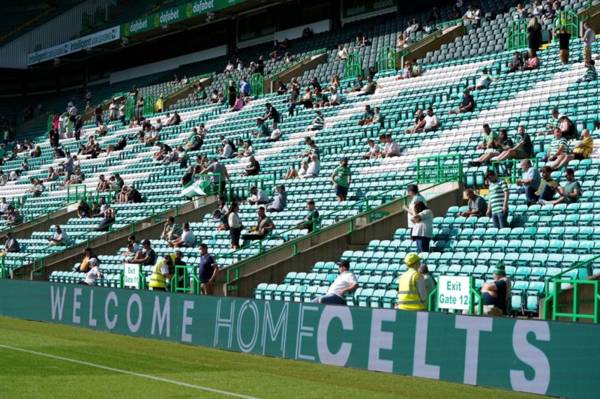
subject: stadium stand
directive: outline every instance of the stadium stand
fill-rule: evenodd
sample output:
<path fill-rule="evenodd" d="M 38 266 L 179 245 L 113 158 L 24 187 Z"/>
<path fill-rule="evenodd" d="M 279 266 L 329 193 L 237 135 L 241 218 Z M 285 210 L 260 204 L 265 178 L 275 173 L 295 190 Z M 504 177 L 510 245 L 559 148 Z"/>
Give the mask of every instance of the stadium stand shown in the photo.
<path fill-rule="evenodd" d="M 307 200 L 314 200 L 320 215 L 317 228 L 327 227 L 362 212 L 365 199 L 374 207 L 405 194 L 407 184 L 419 182 L 418 158 L 462 154 L 463 184 L 485 193 L 487 165 L 468 164 L 481 156 L 481 127 L 487 123 L 495 131 L 506 129 L 512 138 L 520 125 L 531 134 L 538 167 L 544 166 L 543 155 L 553 144 L 551 136 L 537 133 L 546 130 L 551 108 L 556 108 L 575 122 L 579 132 L 588 127 L 594 140 L 600 139 L 600 130 L 596 129 L 598 81 L 582 81 L 587 69 L 579 61 L 563 66 L 558 59 L 558 42 L 553 42 L 539 52 L 539 68 L 508 73 L 513 51 L 505 51 L 507 24 L 514 18 L 515 8 L 502 12 L 515 2 L 485 2 L 480 5 L 484 15 L 479 26 L 468 26 L 468 33 L 424 57 L 420 75 L 399 80 L 395 61 L 393 67 L 381 68 L 387 49 L 395 49 L 398 35 L 410 27 L 414 18 L 428 25 L 428 12 L 390 18 L 382 17 L 349 25 L 342 30 L 291 41 L 293 62 L 265 57 L 265 75 L 273 81 L 288 67 L 318 54 L 327 54 L 327 61 L 303 72 L 298 81 L 304 91 L 315 79 L 324 89 L 336 74 L 343 92 L 341 104 L 318 108 L 324 119 L 323 128 L 312 129 L 317 110 L 299 105 L 288 113 L 288 95 L 260 92 L 240 110 L 232 113 L 226 104 L 206 102 L 194 92 L 168 107 L 170 117 L 176 110 L 182 121 L 175 126 L 161 126 L 159 142 L 174 148 L 184 145 L 192 130 L 203 124 L 207 130 L 201 149 L 184 152 L 189 161 L 199 156 L 210 159 L 219 154 L 224 138 L 238 143 L 252 140 L 252 153 L 222 160 L 230 176 L 227 199 L 245 200 L 255 185 L 272 198 L 275 186 L 284 185 L 288 204 L 282 212 L 268 212 L 276 227 L 266 238 L 235 251 L 230 245 L 229 232 L 218 227 L 223 221 L 208 213 L 202 220 L 188 220 L 197 242 L 207 243 L 223 269 L 308 233 L 302 224 Z M 462 203 L 450 208 L 445 215 L 435 215 L 432 252 L 421 254 L 435 277 L 445 274 L 473 275 L 479 288 L 501 261 L 514 281 L 511 302 L 513 312 L 536 314 L 546 279 L 597 253 L 595 240 L 599 235 L 593 186 L 598 173 L 596 158 L 568 162 L 584 189 L 580 200 L 574 204 L 529 205 L 515 183 L 517 164 L 504 177 L 510 181 L 510 228 L 496 229 L 489 217 L 462 217 Z M 45 179 L 49 168 L 63 170 L 70 156 L 55 156 L 46 136 L 37 134 L 31 146 L 40 148 L 41 156 L 32 157 L 27 150 L 4 162 L 3 172 L 22 171 L 0 188 L 0 194 L 16 207 L 26 223 L 81 199 L 111 202 L 119 193 L 97 190 L 98 177 L 119 174 L 125 185 L 138 189 L 144 203 L 113 203 L 116 218 L 109 229 L 116 230 L 189 201 L 180 183 L 193 163 L 184 166 L 155 159 L 158 149 L 136 138 L 139 128 L 113 121 L 106 123 L 107 134 L 98 136 L 92 117 L 83 125 L 81 137 L 93 136 L 102 149 L 114 146 L 124 137 L 127 141 L 126 148 L 97 156 L 79 156 L 77 162 L 85 179 L 79 184 L 65 185 L 65 176 L 47 183 L 41 194 L 32 189 L 32 179 Z M 398 277 L 405 269 L 400 260 L 415 248 L 407 228 L 399 228 L 389 240 L 372 240 L 365 249 L 343 252 L 342 259 L 349 260 L 361 286 L 348 300 L 349 305 L 390 308 L 395 305 Z M 137 98 L 146 97 L 151 106 L 159 95 L 167 97 L 196 82 L 208 71 L 212 82 L 205 89 L 209 96 L 214 90 L 226 97 L 226 84 L 250 78 L 249 62 L 270 51 L 264 44 L 243 50 L 238 57 L 246 62 L 241 70 L 222 71 L 229 59 L 221 58 L 198 65 L 183 66 L 174 72 L 180 77 L 186 76 L 186 83 L 172 81 L 173 71 L 136 80 Z M 64 245 L 48 244 L 56 230 L 38 231 L 20 241 L 21 251 L 3 256 L 4 267 L 13 270 L 107 233 L 96 229 L 102 218 L 73 218 L 60 226 L 71 239 Z M 255 297 L 261 299 L 308 301 L 323 293 L 335 277 L 335 262 L 317 262 L 310 273 L 290 272 L 282 283 L 264 282 L 256 288 Z M 121 286 L 125 248 L 112 255 L 99 255 L 104 275 L 98 285 Z M 253 136 L 258 119 L 268 112 L 267 103 L 279 111 L 281 136 L 276 142 Z M 347 201 L 339 203 L 330 177 L 344 158 L 348 158 L 353 177 Z M 400 150 L 399 156 L 365 159 L 368 138 L 378 141 L 381 134 L 390 134 Z M 483 69 L 491 71 L 492 81 L 488 88 L 471 92 L 476 105 L 472 112 L 454 113 L 464 89 L 475 85 Z M 415 110 L 433 109 L 441 128 L 417 134 L 405 134 L 413 126 Z M 349 69 L 357 66 L 363 72 L 370 66 L 380 66 L 372 75 L 378 87 L 372 95 L 353 90 L 357 75 Z M 134 81 L 94 87 L 94 101 L 126 95 Z M 315 178 L 285 178 L 300 168 L 304 157 L 317 153 L 320 170 Z M 76 264 L 71 271 L 53 271 L 50 281 L 76 283 L 83 279 Z M 257 206 L 243 202 L 238 213 L 245 227 L 253 226 Z M 381 123 L 362 126 L 366 106 L 380 109 Z M 81 144 L 74 138 L 62 138 L 60 144 L 64 153 L 77 154 Z M 160 257 L 173 251 L 166 240 L 155 237 L 150 243 Z M 200 256 L 195 248 L 183 248 L 184 262 L 197 266 Z M 74 94 L 44 102 L 45 109 L 60 109 Z M 260 164 L 260 174 L 251 177 L 245 172 L 251 154 Z M 338 56 L 341 47 L 359 59 L 353 63 Z M 412 43 L 428 38 L 428 32 L 409 33 Z M 571 39 L 572 54 L 582 54 L 578 38 Z M 579 11 L 585 4 L 578 0 L 562 5 Z M 151 122 L 167 119 L 167 111 L 149 116 Z M 441 8 L 442 19 L 451 20 L 452 7 Z M 147 280 L 155 266 L 147 264 L 142 270 Z M 455 167 L 458 158 L 449 157 L 445 167 Z M 587 277 L 587 268 L 574 271 L 577 277 Z M 355 41 L 364 32 L 370 44 Z M 75 103 L 81 111 L 86 108 L 80 97 Z M 13 227 L 3 220 L 0 230 Z M 560 169 L 551 176 L 562 179 Z M 507 164 L 500 164 L 499 170 L 504 173 Z M 599 53 L 596 41 L 592 53 Z M 191 185 L 203 184 L 203 177 Z"/>

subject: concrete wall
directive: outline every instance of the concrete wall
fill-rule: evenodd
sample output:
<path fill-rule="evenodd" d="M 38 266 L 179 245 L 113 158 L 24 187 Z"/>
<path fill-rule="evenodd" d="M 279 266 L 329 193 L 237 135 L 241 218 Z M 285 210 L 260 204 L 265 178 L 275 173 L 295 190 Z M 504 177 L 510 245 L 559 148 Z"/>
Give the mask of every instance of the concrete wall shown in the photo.
<path fill-rule="evenodd" d="M 398 227 L 407 227 L 407 215 L 404 209 L 404 200 L 400 199 L 381 206 L 377 211 L 388 212 L 387 216 L 377 220 L 369 220 L 367 215 L 357 218 L 351 226 L 349 222 L 344 222 L 324 230 L 317 234 L 298 240 L 296 252 L 293 244 L 287 244 L 244 262 L 239 275 L 232 287 L 227 286 L 227 272 L 222 272 L 218 277 L 219 289 L 217 294 L 247 297 L 251 297 L 256 286 L 260 283 L 268 283 L 281 282 L 289 271 L 306 272 L 310 270 L 316 261 L 333 261 L 338 259 L 344 251 L 349 249 L 356 250 L 365 248 L 372 239 L 390 239 Z M 436 215 L 443 215 L 450 206 L 462 203 L 462 187 L 455 183 L 446 183 L 426 196 L 429 206 Z M 230 277 L 234 274 L 232 270 Z M 427 190 L 422 191 L 427 194 Z"/>
<path fill-rule="evenodd" d="M 308 70 L 313 69 L 318 65 L 327 61 L 327 53 L 323 53 L 311 57 L 308 59 L 304 60 L 300 63 L 295 65 L 283 72 L 277 75 L 273 80 L 269 79 L 265 79 L 264 86 L 265 94 L 273 92 L 277 90 L 277 85 L 280 80 L 285 83 L 289 83 L 292 79 L 292 78 L 302 76 L 303 73 Z"/>
<path fill-rule="evenodd" d="M 423 58 L 428 52 L 437 50 L 444 44 L 452 42 L 458 37 L 463 36 L 466 32 L 464 25 L 457 25 L 445 29 L 440 36 L 436 36 L 420 42 L 416 43 L 408 48 L 408 54 L 403 58 L 410 60 Z M 403 65 L 398 65 L 399 70 Z"/>
<path fill-rule="evenodd" d="M 177 209 L 172 209 L 154 217 L 148 218 L 124 228 L 107 234 L 94 240 L 90 241 L 89 245 L 98 255 L 112 255 L 125 245 L 126 239 L 130 234 L 135 234 L 138 240 L 149 239 L 155 239 L 160 236 L 164 222 L 168 216 L 175 216 L 177 222 L 201 220 L 206 213 L 212 213 L 216 208 L 217 202 L 215 196 L 201 198 L 196 204 L 190 202 Z M 88 244 L 83 243 L 43 259 L 44 265 L 42 273 L 33 275 L 33 265 L 29 265 L 14 271 L 13 278 L 20 279 L 38 279 L 47 280 L 53 271 L 64 270 L 71 270 L 74 264 L 81 260 L 83 250 Z"/>

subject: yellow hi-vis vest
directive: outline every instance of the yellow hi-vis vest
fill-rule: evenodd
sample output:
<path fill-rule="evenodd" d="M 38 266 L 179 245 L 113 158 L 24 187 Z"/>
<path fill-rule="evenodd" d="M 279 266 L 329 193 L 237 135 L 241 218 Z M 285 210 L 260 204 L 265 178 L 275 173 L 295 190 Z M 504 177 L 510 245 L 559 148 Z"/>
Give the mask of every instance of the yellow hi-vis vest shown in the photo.
<path fill-rule="evenodd" d="M 397 309 L 403 310 L 418 311 L 427 309 L 426 304 L 422 302 L 417 287 L 417 281 L 421 275 L 413 268 L 409 268 L 406 272 L 402 274 L 399 280 L 398 297 Z"/>
<path fill-rule="evenodd" d="M 165 261 L 162 256 L 156 263 L 152 274 L 150 279 L 149 288 L 162 288 L 166 289 L 166 277 L 162 274 L 161 269 L 164 265 Z M 174 253 L 173 255 L 168 255 L 174 258 Z"/>

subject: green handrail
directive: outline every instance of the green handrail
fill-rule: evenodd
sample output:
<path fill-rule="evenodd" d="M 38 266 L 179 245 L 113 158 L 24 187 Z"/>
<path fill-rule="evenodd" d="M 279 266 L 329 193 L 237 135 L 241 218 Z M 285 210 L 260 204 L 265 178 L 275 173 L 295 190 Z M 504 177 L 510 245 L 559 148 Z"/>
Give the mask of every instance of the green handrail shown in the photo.
<path fill-rule="evenodd" d="M 528 45 L 527 24 L 527 20 L 520 20 L 512 21 L 508 23 L 507 37 L 506 50 L 514 50 L 526 47 Z"/>
<path fill-rule="evenodd" d="M 358 214 L 341 220 L 324 228 L 320 226 L 323 219 L 323 214 L 319 219 L 316 227 L 311 233 L 289 240 L 287 236 L 295 229 L 290 229 L 280 233 L 268 235 L 265 239 L 282 238 L 285 242 L 265 251 L 261 240 L 255 242 L 248 246 L 221 256 L 223 258 L 227 258 L 238 259 L 238 262 L 228 266 L 224 269 L 226 277 L 226 283 L 228 287 L 234 282 L 240 278 L 242 268 L 249 263 L 257 258 L 265 256 L 266 253 L 287 248 L 291 246 L 293 251 L 294 256 L 298 254 L 299 244 L 302 240 L 310 239 L 322 232 L 333 229 L 342 225 L 347 224 L 349 233 L 353 232 L 355 228 L 355 224 L 357 219 L 366 217 L 371 222 L 386 216 L 388 213 L 380 211 L 382 207 L 387 206 L 394 202 L 402 202 L 406 205 L 409 199 L 406 195 L 399 198 L 395 198 L 395 192 L 401 189 L 398 186 L 380 193 L 363 199 L 352 205 L 346 206 L 331 213 L 326 215 L 330 217 L 337 214 L 340 214 L 347 210 L 356 208 L 359 212 Z M 372 208 L 370 201 L 377 199 L 389 200 L 376 208 Z M 258 246 L 259 252 L 257 255 L 247 256 L 248 249 Z M 441 182 L 424 189 L 422 193 L 431 190 L 447 182 Z M 376 214 L 374 218 L 370 216 Z"/>
<path fill-rule="evenodd" d="M 567 32 L 573 37 L 579 37 L 579 29 L 580 19 L 576 12 L 572 10 L 563 10 L 558 13 L 555 18 L 553 23 L 555 30 L 560 30 L 561 28 L 565 28 Z M 558 40 L 558 35 L 554 35 L 554 40 Z"/>
<path fill-rule="evenodd" d="M 195 294 L 200 294 L 200 282 L 197 275 L 194 272 L 194 265 L 176 265 L 175 268 L 174 276 L 171 280 L 170 284 L 170 288 L 171 292 L 179 292 Z M 178 285 L 179 277 L 183 277 L 181 286 Z"/>
<path fill-rule="evenodd" d="M 600 258 L 600 254 L 591 258 L 576 262 L 572 267 L 556 275 L 545 279 L 542 319 L 546 320 L 550 319 L 555 320 L 560 317 L 571 318 L 573 322 L 582 319 L 591 319 L 594 323 L 598 323 L 599 315 L 600 292 L 598 288 L 598 280 L 585 280 L 571 277 L 567 275 L 573 271 L 578 271 L 585 267 L 589 276 L 592 274 L 592 263 Z M 592 285 L 594 288 L 594 315 L 579 313 L 579 308 L 580 294 L 579 285 Z M 558 299 L 562 290 L 562 284 L 569 284 L 573 286 L 573 297 L 572 295 L 573 304 L 571 313 L 559 311 Z M 548 306 L 552 300 L 552 307 Z"/>
<path fill-rule="evenodd" d="M 344 78 L 355 78 L 358 76 L 362 75 L 363 71 L 362 66 L 362 60 L 359 53 L 355 52 L 350 52 L 348 56 L 344 63 Z"/>
<path fill-rule="evenodd" d="M 87 186 L 83 184 L 69 184 L 66 186 L 67 194 L 66 199 L 67 203 L 71 203 L 76 202 L 82 199 L 85 199 L 87 195 Z"/>
<path fill-rule="evenodd" d="M 0 279 L 5 279 L 9 277 L 7 268 L 5 266 L 5 257 L 7 255 L 5 255 L 1 257 L 0 258 Z"/>
<path fill-rule="evenodd" d="M 378 72 L 390 71 L 394 71 L 397 69 L 398 59 L 398 53 L 395 48 L 391 47 L 386 47 L 381 50 L 379 54 L 377 62 L 378 68 Z"/>
<path fill-rule="evenodd" d="M 447 155 L 437 155 L 417 158 L 417 177 L 416 179 L 418 184 L 428 183 L 432 183 L 436 184 L 453 180 L 463 181 L 463 168 L 462 155 L 458 154 L 449 154 Z"/>
<path fill-rule="evenodd" d="M 251 76 L 250 82 L 249 82 L 251 86 L 251 94 L 253 98 L 263 97 L 265 92 L 264 91 L 264 83 L 265 81 L 264 76 L 258 73 L 256 73 Z"/>

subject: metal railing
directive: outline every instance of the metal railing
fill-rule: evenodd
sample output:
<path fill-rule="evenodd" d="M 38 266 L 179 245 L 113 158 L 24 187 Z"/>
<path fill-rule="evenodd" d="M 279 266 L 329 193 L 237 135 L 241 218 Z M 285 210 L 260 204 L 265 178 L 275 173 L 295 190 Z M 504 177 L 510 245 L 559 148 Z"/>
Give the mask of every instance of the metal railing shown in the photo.
<path fill-rule="evenodd" d="M 581 269 L 585 269 L 588 275 L 592 275 L 593 271 L 592 265 L 596 260 L 600 259 L 600 254 L 589 259 L 577 262 L 570 268 L 552 277 L 548 277 L 545 281 L 542 318 L 545 320 L 556 320 L 559 318 L 568 318 L 575 322 L 584 319 L 592 320 L 593 323 L 598 323 L 600 316 L 600 299 L 599 280 L 579 279 L 579 273 Z M 593 313 L 583 313 L 580 311 L 581 299 L 581 286 L 593 286 L 593 292 L 592 296 L 593 306 Z M 563 311 L 561 307 L 568 306 L 568 304 L 559 304 L 560 294 L 565 291 L 563 285 L 572 289 L 572 298 L 571 311 Z"/>
<path fill-rule="evenodd" d="M 289 237 L 295 228 L 283 232 L 269 235 L 263 239 L 255 242 L 250 245 L 222 256 L 222 258 L 230 258 L 237 261 L 231 265 L 224 268 L 228 290 L 233 291 L 238 288 L 233 284 L 241 277 L 242 271 L 249 263 L 276 251 L 286 251 L 291 247 L 292 256 L 296 256 L 299 252 L 299 245 L 306 240 L 310 240 L 325 231 L 331 230 L 347 224 L 347 233 L 353 233 L 358 219 L 366 219 L 367 223 L 372 223 L 390 214 L 381 208 L 389 206 L 395 202 L 400 202 L 407 206 L 409 198 L 405 195 L 398 198 L 396 192 L 405 188 L 395 187 L 370 197 L 366 197 L 352 205 L 347 206 L 326 215 L 321 215 L 316 226 L 312 232 L 292 239 Z M 276 238 L 282 238 L 285 242 L 267 250 L 262 242 L 266 239 L 274 239 Z M 329 219 L 344 213 L 344 218 L 325 227 L 320 226 L 325 216 Z M 354 209 L 359 213 L 350 217 L 345 217 L 345 212 L 349 209 Z M 430 191 L 447 182 L 444 181 L 427 188 L 422 192 Z M 380 205 L 374 208 L 371 203 L 375 198 L 384 202 Z M 252 247 L 258 250 L 256 255 L 248 256 L 249 251 Z"/>
<path fill-rule="evenodd" d="M 527 47 L 528 43 L 527 25 L 527 21 L 522 19 L 509 22 L 507 31 L 507 35 L 506 50 L 514 50 Z"/>
<path fill-rule="evenodd" d="M 553 24 L 555 31 L 560 29 L 565 28 L 566 32 L 570 34 L 573 39 L 579 36 L 580 19 L 576 12 L 572 10 L 563 10 L 558 13 L 554 19 Z M 554 35 L 554 40 L 558 40 L 558 35 Z"/>
<path fill-rule="evenodd" d="M 498 161 L 492 160 L 492 168 L 496 173 L 500 177 L 505 179 L 508 183 L 512 184 L 516 184 L 517 180 L 521 179 L 522 175 L 520 164 L 524 159 L 507 159 L 509 160 Z M 539 158 L 531 158 L 532 168 L 539 168 Z"/>
<path fill-rule="evenodd" d="M 453 180 L 462 181 L 463 179 L 463 168 L 462 155 L 458 154 L 451 154 L 449 155 L 442 155 L 423 157 L 417 158 L 417 177 L 416 179 L 418 184 L 431 183 L 436 184 Z"/>
<path fill-rule="evenodd" d="M 363 74 L 362 61 L 359 53 L 355 52 L 350 52 L 348 56 L 344 63 L 344 78 L 355 78 Z"/>
<path fill-rule="evenodd" d="M 378 72 L 381 72 L 395 70 L 397 69 L 398 57 L 399 55 L 395 48 L 391 47 L 386 47 L 381 50 L 378 56 L 377 64 Z"/>

